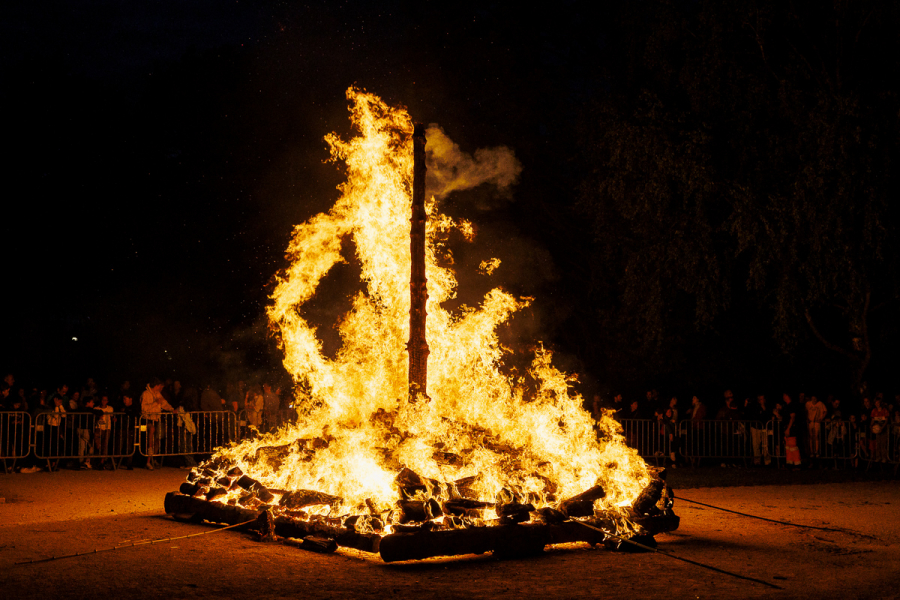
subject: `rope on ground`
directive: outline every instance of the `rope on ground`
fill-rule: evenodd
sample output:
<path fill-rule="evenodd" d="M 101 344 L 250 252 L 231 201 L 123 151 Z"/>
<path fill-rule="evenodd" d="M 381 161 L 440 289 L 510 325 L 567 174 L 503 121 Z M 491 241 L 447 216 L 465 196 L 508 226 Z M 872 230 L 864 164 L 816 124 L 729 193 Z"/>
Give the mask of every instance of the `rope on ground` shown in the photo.
<path fill-rule="evenodd" d="M 677 499 L 683 501 L 746 517 L 794 527 L 841 533 L 849 534 L 871 539 L 878 540 L 877 537 L 845 529 L 824 527 L 820 526 L 805 525 L 779 520 L 758 516 L 708 504 L 678 496 Z"/>
<path fill-rule="evenodd" d="M 247 525 L 256 522 L 257 518 L 249 521 L 223 527 L 209 531 L 205 531 L 187 535 L 153 540 L 143 540 L 123 545 L 83 552 L 18 562 L 13 565 L 20 565 L 33 564 L 53 561 L 68 558 L 76 557 L 140 546 L 149 545 L 200 536 L 214 533 Z"/>
<path fill-rule="evenodd" d="M 655 548 L 615 535 L 610 532 L 600 528 L 595 527 L 581 521 L 575 520 L 573 521 L 601 533 L 612 539 L 626 543 L 644 550 L 652 552 L 723 574 L 740 579 L 755 582 L 776 589 L 784 589 L 781 587 L 764 580 L 743 575 L 722 569 L 696 561 L 689 559 Z"/>

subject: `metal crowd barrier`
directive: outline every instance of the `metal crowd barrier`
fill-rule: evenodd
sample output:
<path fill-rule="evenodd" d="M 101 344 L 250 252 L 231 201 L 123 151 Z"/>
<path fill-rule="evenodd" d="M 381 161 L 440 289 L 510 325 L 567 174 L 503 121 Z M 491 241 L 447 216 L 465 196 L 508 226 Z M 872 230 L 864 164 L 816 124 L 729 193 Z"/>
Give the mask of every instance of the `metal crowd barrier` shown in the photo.
<path fill-rule="evenodd" d="M 675 436 L 677 436 L 677 428 L 672 427 L 668 428 L 660 421 L 649 419 L 623 419 L 619 421 L 623 428 L 623 433 L 629 446 L 637 450 L 639 455 L 646 459 L 656 457 L 668 457 L 673 447 L 677 447 Z"/>
<path fill-rule="evenodd" d="M 297 422 L 298 414 L 295 409 L 282 409 L 275 411 L 268 411 L 264 410 L 254 414 L 244 409 L 238 413 L 239 419 L 239 425 L 242 437 L 249 435 L 249 427 L 254 427 L 261 432 L 271 432 L 285 425 L 294 424 Z"/>
<path fill-rule="evenodd" d="M 700 421 L 684 420 L 678 425 L 682 440 L 682 453 L 685 457 L 697 460 L 705 458 L 729 461 L 741 461 L 746 463 L 747 459 L 759 458 L 763 462 L 769 450 L 768 436 L 765 424 L 759 421 L 727 420 L 706 420 Z"/>
<path fill-rule="evenodd" d="M 43 413 L 36 415 L 32 443 L 36 459 L 47 461 L 48 470 L 54 470 L 60 460 L 77 460 L 82 463 L 96 458 L 111 460 L 114 469 L 118 466 L 119 459 L 130 456 L 134 453 L 134 431 L 136 424 L 133 418 L 123 413 L 111 413 L 106 415 L 108 428 L 104 428 L 101 422 L 104 418 L 97 419 L 94 414 L 70 412 L 71 413 Z"/>
<path fill-rule="evenodd" d="M 29 454 L 31 446 L 31 416 L 28 412 L 16 411 L 0 412 L 0 460 L 2 460 L 4 472 L 9 473 L 10 468 L 14 469 L 16 460 L 24 458 Z M 10 465 L 6 461 L 11 461 Z"/>
<path fill-rule="evenodd" d="M 146 457 L 183 456 L 197 454 L 209 454 L 219 447 L 240 439 L 240 432 L 237 414 L 229 411 L 195 411 L 188 413 L 174 413 L 168 412 L 143 415 L 140 420 L 140 434 L 138 447 L 140 454 Z"/>

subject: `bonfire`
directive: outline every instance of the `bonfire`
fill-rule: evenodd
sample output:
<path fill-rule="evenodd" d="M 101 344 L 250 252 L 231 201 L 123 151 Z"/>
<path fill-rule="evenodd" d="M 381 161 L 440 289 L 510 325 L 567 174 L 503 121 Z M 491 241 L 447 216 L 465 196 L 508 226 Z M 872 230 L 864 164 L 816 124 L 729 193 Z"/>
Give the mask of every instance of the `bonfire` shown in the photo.
<path fill-rule="evenodd" d="M 395 560 L 478 551 L 544 548 L 544 544 L 582 540 L 597 543 L 676 528 L 671 495 L 658 470 L 650 467 L 625 442 L 620 425 L 606 413 L 598 422 L 583 407 L 583 398 L 573 390 L 574 378 L 554 366 L 551 352 L 535 340 L 525 369 L 510 368 L 512 351 L 500 344 L 498 329 L 532 301 L 494 287 L 477 306 L 459 306 L 450 237 L 475 238 L 476 225 L 443 213 L 440 201 L 449 193 L 475 184 L 511 185 L 519 167 L 509 151 L 501 149 L 476 153 L 465 170 L 442 159 L 458 149 L 436 125 L 417 133 L 427 141 L 430 182 L 439 182 L 437 193 L 422 195 L 424 164 L 417 180 L 413 140 L 416 128 L 406 109 L 389 106 L 374 95 L 352 87 L 348 92 L 354 137 L 326 136 L 333 162 L 344 164 L 347 176 L 334 207 L 296 227 L 287 252 L 291 265 L 280 275 L 268 309 L 269 323 L 284 353 L 284 365 L 296 383 L 297 422 L 216 450 L 211 459 L 191 472 L 181 490 L 166 497 L 167 512 L 226 523 L 257 516 L 267 534 L 304 539 L 310 548 L 356 547 Z M 342 346 L 329 355 L 303 311 L 332 267 L 353 260 L 360 268 L 361 280 L 350 310 L 335 324 Z M 414 196 L 418 193 L 424 210 L 424 280 L 416 284 Z M 417 286 L 423 306 L 424 341 L 410 331 Z M 411 383 L 411 348 L 416 350 L 428 380 Z M 482 262 L 482 277 L 493 277 L 503 264 L 496 257 Z"/>

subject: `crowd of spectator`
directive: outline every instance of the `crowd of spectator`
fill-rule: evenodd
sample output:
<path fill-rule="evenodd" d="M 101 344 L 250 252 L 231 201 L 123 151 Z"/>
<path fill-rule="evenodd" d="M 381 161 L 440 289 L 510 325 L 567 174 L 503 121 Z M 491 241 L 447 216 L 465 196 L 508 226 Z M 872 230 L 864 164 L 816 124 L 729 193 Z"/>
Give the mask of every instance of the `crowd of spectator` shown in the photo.
<path fill-rule="evenodd" d="M 29 474 L 46 468 L 113 469 L 115 456 L 127 470 L 139 465 L 151 470 L 159 466 L 158 456 L 177 454 L 186 467 L 194 465 L 195 433 L 211 425 L 206 416 L 194 424 L 190 413 L 233 413 L 245 426 L 243 432 L 268 430 L 276 426 L 272 416 L 289 407 L 281 398 L 281 390 L 268 382 L 229 382 L 222 393 L 212 382 L 204 386 L 184 385 L 178 380 L 152 378 L 141 390 L 124 381 L 111 392 L 88 377 L 80 387 L 61 383 L 51 390 L 19 385 L 11 372 L 0 383 L 0 457 L 16 457 L 15 470 Z M 872 463 L 900 463 L 900 393 L 888 400 L 883 393 L 862 393 L 858 401 L 845 402 L 833 395 L 824 396 L 783 393 L 772 401 L 765 393 L 737 399 L 731 390 L 725 390 L 720 401 L 707 403 L 694 395 L 689 404 L 673 396 L 661 398 L 656 389 L 647 391 L 644 398 L 625 400 L 620 393 L 607 400 L 594 396 L 591 408 L 596 420 L 606 411 L 625 425 L 626 440 L 643 454 L 663 454 L 670 464 L 713 462 L 729 467 L 738 456 L 761 466 L 777 464 L 776 457 L 789 467 L 822 465 L 821 459 L 843 459 L 843 463 L 855 468 Z M 37 425 L 33 448 L 29 439 L 12 433 L 21 430 L 25 412 Z M 122 418 L 144 426 L 138 435 L 133 428 L 113 427 Z M 175 437 L 167 446 L 169 451 L 160 452 L 160 442 L 167 437 Z M 56 439 L 66 440 L 64 449 L 52 444 Z M 142 453 L 131 452 L 138 441 Z M 39 458 L 36 448 L 46 449 Z M 61 458 L 47 460 L 50 453 Z M 160 421 L 169 412 L 171 419 Z M 165 425 L 175 422 L 177 429 Z"/>
<path fill-rule="evenodd" d="M 158 454 L 165 427 L 160 418 L 170 412 L 182 434 L 179 449 L 193 445 L 183 442 L 197 432 L 197 427 L 189 413 L 203 412 L 232 413 L 249 426 L 259 430 L 271 426 L 266 416 L 277 414 L 282 408 L 281 389 L 267 382 L 230 381 L 223 392 L 213 382 L 203 386 L 183 385 L 180 380 L 151 378 L 142 389 L 134 387 L 126 380 L 113 389 L 106 389 L 89 376 L 81 386 L 62 382 L 50 389 L 19 385 L 13 373 L 7 373 L 0 385 L 0 458 L 17 457 L 14 470 L 21 473 L 33 473 L 47 468 L 98 469 L 114 469 L 114 464 L 110 454 L 117 455 L 123 468 L 133 469 L 136 463 L 151 470 L 159 466 Z M 145 456 L 136 456 L 131 453 L 135 445 L 135 430 L 114 426 L 119 419 L 144 425 L 141 441 Z M 31 415 L 31 424 L 37 424 L 34 447 L 29 448 L 29 439 L 21 432 L 25 413 Z M 195 464 L 193 455 L 180 452 L 186 467 Z M 47 454 L 61 457 L 54 460 L 47 459 Z M 119 438 L 110 437 L 115 432 Z"/>
<path fill-rule="evenodd" d="M 792 467 L 825 465 L 824 459 L 841 459 L 845 465 L 855 468 L 871 463 L 900 462 L 900 393 L 889 399 L 881 392 L 869 393 L 864 390 L 858 400 L 844 402 L 833 394 L 822 396 L 784 392 L 773 400 L 762 394 L 746 396 L 741 401 L 729 390 L 723 391 L 722 400 L 709 406 L 695 395 L 689 405 L 676 397 L 660 398 L 656 389 L 647 391 L 643 399 L 635 398 L 625 402 L 621 393 L 606 401 L 597 396 L 593 397 L 592 412 L 598 420 L 604 411 L 610 411 L 615 418 L 624 423 L 650 423 L 649 431 L 662 437 L 670 464 L 677 465 L 687 461 L 698 464 L 700 460 L 743 455 L 756 465 L 767 466 L 773 464 L 773 454 L 784 459 L 785 464 Z M 633 433 L 649 430 L 626 426 L 626 440 L 635 446 L 651 447 Z M 726 461 L 723 466 L 734 465 Z"/>

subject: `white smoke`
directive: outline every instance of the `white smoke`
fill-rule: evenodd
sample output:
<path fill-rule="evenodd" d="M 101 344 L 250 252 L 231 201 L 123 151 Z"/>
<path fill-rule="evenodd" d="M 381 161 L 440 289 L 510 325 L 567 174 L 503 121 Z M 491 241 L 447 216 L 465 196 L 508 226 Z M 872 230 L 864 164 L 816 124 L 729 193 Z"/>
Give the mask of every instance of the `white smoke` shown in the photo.
<path fill-rule="evenodd" d="M 484 183 L 493 183 L 503 192 L 516 181 L 522 169 L 521 165 L 509 148 L 503 146 L 494 148 L 476 150 L 473 156 L 460 150 L 459 146 L 450 139 L 438 125 L 430 124 L 426 131 L 428 161 L 427 184 L 427 193 L 440 199 L 455 191 L 473 188 Z"/>

